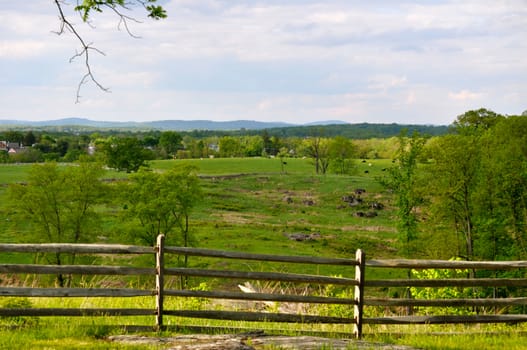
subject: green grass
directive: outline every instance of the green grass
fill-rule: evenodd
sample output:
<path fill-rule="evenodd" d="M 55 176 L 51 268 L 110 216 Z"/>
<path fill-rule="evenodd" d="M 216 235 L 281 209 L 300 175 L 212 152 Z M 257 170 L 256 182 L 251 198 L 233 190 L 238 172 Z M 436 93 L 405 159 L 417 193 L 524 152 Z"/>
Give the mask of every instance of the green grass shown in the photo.
<path fill-rule="evenodd" d="M 9 184 L 11 183 L 22 182 L 26 180 L 28 175 L 28 172 L 32 165 L 30 164 L 0 164 L 0 184 L 3 185 Z"/>
<path fill-rule="evenodd" d="M 165 170 L 182 163 L 194 165 L 199 168 L 199 173 L 203 175 L 216 175 L 239 174 L 272 173 L 281 173 L 282 171 L 280 158 L 262 158 L 256 157 L 254 158 L 224 158 L 202 159 L 174 160 L 158 160 L 150 162 L 152 168 L 156 169 Z M 287 165 L 283 166 L 286 173 L 309 174 L 314 173 L 314 168 L 307 159 L 294 158 L 286 159 Z"/>
<path fill-rule="evenodd" d="M 195 247 L 259 253 L 293 255 L 308 255 L 353 258 L 357 248 L 363 249 L 368 259 L 397 258 L 396 233 L 394 226 L 394 208 L 390 206 L 390 194 L 385 192 L 376 180 L 392 162 L 388 160 L 356 161 L 356 171 L 352 176 L 316 175 L 309 159 L 288 159 L 284 174 L 279 159 L 260 158 L 152 161 L 151 168 L 161 171 L 186 163 L 197 165 L 205 197 L 191 216 L 191 232 Z M 153 317 L 51 318 L 41 317 L 36 324 L 13 329 L 0 327 L 0 348 L 36 348 L 59 349 L 79 348 L 110 349 L 153 349 L 153 346 L 127 346 L 107 342 L 106 336 L 123 332 L 118 324 L 133 324 L 154 325 Z M 491 325 L 474 327 L 448 326 L 437 327 L 416 325 L 407 327 L 393 326 L 377 326 L 365 327 L 366 340 L 411 345 L 425 349 L 522 349 L 524 341 L 517 331 L 525 331 L 525 327 Z M 190 264 L 195 267 L 238 268 L 254 271 L 268 270 L 301 273 L 318 273 L 347 276 L 353 275 L 353 269 L 342 267 L 269 264 L 240 261 L 197 258 L 191 257 Z M 82 306 L 135 307 L 139 304 L 153 305 L 153 298 L 139 299 L 91 299 L 81 298 L 62 301 L 55 299 L 32 299 L 35 307 Z M 12 210 L 4 196 L 6 186 L 0 188 L 0 242 L 15 242 L 23 240 L 27 227 L 11 227 Z M 107 237 L 101 242 L 128 243 L 122 220 L 118 216 L 119 202 L 106 213 L 103 228 L 94 235 Z M 375 200 L 387 205 L 375 218 L 356 217 L 354 213 L 369 208 L 349 208 L 342 200 L 342 196 L 350 194 L 357 188 L 367 189 L 363 197 L 366 202 Z M 0 167 L 0 185 L 26 181 L 29 165 L 6 165 Z M 253 324 L 242 323 L 237 326 L 275 329 L 279 327 L 293 334 L 298 330 L 299 325 Z M 32 263 L 32 255 L 12 254 L 2 256 L 1 263 L 17 262 Z M 397 272 L 389 269 L 367 271 L 369 278 L 398 278 Z M 289 236 L 296 233 L 320 234 L 320 238 L 310 241 L 292 241 Z M 143 265 L 151 262 L 149 257 L 113 261 L 114 264 Z M 208 280 L 209 287 L 236 288 L 236 283 L 217 280 Z M 235 326 L 223 321 L 191 321 L 195 324 L 214 326 Z M 167 317 L 167 324 L 191 324 L 189 320 Z M 145 283 L 144 279 L 125 279 L 126 285 L 135 286 Z M 330 326 L 320 326 L 319 330 L 338 333 L 343 330 Z M 128 176 L 123 173 L 108 172 L 106 178 L 122 178 Z M 201 283 L 201 279 L 191 280 L 192 286 Z M 9 325 L 9 320 L 0 320 L 0 324 Z M 87 282 L 95 284 L 102 281 L 95 279 Z M 176 240 L 168 237 L 168 244 Z M 22 279 L 19 284 L 31 281 Z"/>
<path fill-rule="evenodd" d="M 25 318 L 24 322 L 19 319 L 14 323 L 5 318 L 0 320 L 0 349 L 15 349 L 35 348 L 40 349 L 68 349 L 72 348 L 91 349 L 150 349 L 167 348 L 154 345 L 130 345 L 108 342 L 108 337 L 112 335 L 126 334 L 125 327 L 134 325 L 151 326 L 154 320 L 149 316 L 130 316 L 126 317 L 55 317 Z M 364 341 L 414 346 L 421 349 L 439 350 L 504 349 L 518 350 L 527 348 L 525 343 L 526 325 L 500 325 L 390 325 L 364 325 Z M 278 334 L 292 336 L 299 335 L 307 329 L 315 335 L 351 338 L 351 325 L 318 325 L 280 324 L 256 322 L 242 322 L 215 320 L 200 320 L 166 316 L 164 321 L 168 327 L 178 325 L 179 332 L 167 331 L 158 333 L 144 330 L 139 334 L 151 337 L 165 337 L 194 332 L 184 328 L 188 326 L 210 327 L 212 333 L 237 333 L 250 330 L 263 330 L 267 334 Z M 56 298 L 29 298 L 33 303 L 33 307 L 107 307 L 120 308 L 133 307 L 154 308 L 154 297 L 138 297 L 136 298 L 70 298 L 63 300 Z M 168 297 L 166 309 L 209 309 L 217 307 L 198 299 L 191 301 L 182 298 Z"/>
<path fill-rule="evenodd" d="M 488 325 L 427 325 L 405 326 L 377 326 L 369 330 L 370 327 L 365 327 L 367 332 L 364 338 L 367 341 L 373 341 L 411 346 L 421 349 L 432 350 L 496 350 L 505 349 L 518 350 L 527 349 L 527 344 L 525 340 L 527 328 L 525 324 L 518 325 L 490 324 Z"/>

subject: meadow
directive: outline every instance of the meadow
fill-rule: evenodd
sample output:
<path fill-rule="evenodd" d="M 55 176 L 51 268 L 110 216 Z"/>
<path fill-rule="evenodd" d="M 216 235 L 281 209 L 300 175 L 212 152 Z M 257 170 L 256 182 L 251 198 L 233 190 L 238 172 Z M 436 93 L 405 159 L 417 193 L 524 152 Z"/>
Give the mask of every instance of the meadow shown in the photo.
<path fill-rule="evenodd" d="M 395 208 L 391 206 L 391 194 L 383 189 L 377 180 L 391 164 L 391 160 L 356 160 L 355 174 L 345 176 L 329 174 L 317 175 L 309 159 L 287 159 L 283 168 L 280 159 L 258 158 L 208 159 L 151 161 L 151 167 L 158 172 L 185 163 L 195 165 L 198 169 L 204 194 L 191 216 L 191 230 L 193 247 L 285 255 L 308 255 L 352 258 L 358 248 L 363 249 L 369 259 L 397 258 L 397 233 L 394 223 Z M 98 318 L 83 317 L 74 319 L 58 318 L 29 318 L 0 320 L 0 348 L 93 349 L 155 349 L 163 346 L 114 344 L 106 340 L 108 335 L 125 333 L 121 325 L 153 324 L 150 318 Z M 365 327 L 365 340 L 408 345 L 424 349 L 524 349 L 525 326 L 484 325 L 478 326 L 377 326 Z M 5 197 L 7 184 L 26 181 L 29 165 L 0 165 L 0 220 L 5 224 L 0 227 L 0 242 L 11 243 L 23 240 L 24 227 L 11 225 L 12 212 Z M 104 300 L 80 298 L 63 301 L 55 299 L 36 299 L 31 301 L 35 307 L 42 306 L 81 305 L 103 303 L 110 308 L 153 303 L 153 299 L 141 298 Z M 110 243 L 130 243 L 128 235 L 123 234 L 125 224 L 114 211 L 105 213 L 105 222 L 93 235 Z M 342 199 L 357 189 L 366 190 L 361 196 L 365 203 L 375 202 L 382 203 L 384 209 L 376 211 L 374 217 L 359 216 L 355 213 L 369 208 L 351 208 Z M 0 262 L 31 261 L 29 256 L 3 256 Z M 291 238 L 297 235 L 316 235 L 317 239 L 304 241 Z M 333 267 L 323 273 L 342 275 L 348 272 Z M 202 266 L 209 261 L 191 258 L 190 266 Z M 124 178 L 124 173 L 107 172 L 107 179 Z M 377 277 L 387 277 L 391 272 L 371 271 Z M 224 262 L 221 267 L 234 267 L 239 262 Z M 257 325 L 257 327 L 273 329 L 274 325 Z M 250 269 L 259 270 L 265 266 L 253 265 Z M 173 299 L 175 309 L 182 300 Z M 310 273 L 299 267 L 295 272 Z M 174 318 L 171 323 L 185 322 Z M 201 281 L 190 281 L 197 286 Z M 166 334 L 143 333 L 149 335 L 162 335 Z M 289 334 L 296 334 L 294 327 Z M 228 326 L 219 322 L 214 325 Z"/>

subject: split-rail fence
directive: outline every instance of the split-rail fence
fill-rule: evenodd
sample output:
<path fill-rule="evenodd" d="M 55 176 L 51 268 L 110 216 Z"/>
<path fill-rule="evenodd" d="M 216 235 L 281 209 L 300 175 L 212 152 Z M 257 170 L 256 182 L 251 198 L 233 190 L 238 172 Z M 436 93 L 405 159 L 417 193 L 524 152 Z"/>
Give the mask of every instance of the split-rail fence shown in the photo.
<path fill-rule="evenodd" d="M 54 253 L 123 255 L 155 255 L 156 267 L 73 265 L 0 264 L 0 274 L 57 274 L 151 276 L 155 281 L 155 289 L 113 288 L 45 288 L 0 286 L 0 296 L 25 297 L 123 297 L 152 296 L 155 300 L 155 308 L 0 308 L 0 316 L 142 316 L 149 315 L 155 318 L 155 328 L 164 328 L 163 316 L 245 321 L 266 321 L 275 322 L 349 324 L 355 337 L 361 338 L 363 324 L 434 324 L 457 323 L 511 323 L 526 322 L 527 297 L 503 298 L 428 299 L 402 298 L 367 298 L 367 289 L 423 287 L 514 287 L 526 290 L 527 282 L 524 271 L 523 278 L 466 278 L 421 280 L 417 279 L 394 279 L 370 280 L 366 278 L 366 268 L 407 269 L 417 269 L 524 270 L 527 266 L 527 261 L 455 261 L 433 260 L 366 260 L 364 252 L 357 250 L 355 258 L 351 259 L 304 256 L 289 256 L 258 254 L 184 247 L 164 246 L 164 235 L 159 235 L 155 247 L 103 244 L 0 244 L 0 253 Z M 228 291 L 206 291 L 164 288 L 167 276 L 234 279 L 244 281 L 274 281 L 312 285 L 338 285 L 353 288 L 352 297 L 332 297 L 316 295 L 282 294 L 259 292 L 248 293 Z M 202 310 L 173 310 L 165 308 L 164 298 L 174 296 L 266 302 L 346 305 L 353 309 L 353 316 L 341 317 L 274 312 Z M 168 254 L 224 259 L 236 259 L 266 262 L 319 265 L 337 265 L 350 267 L 350 277 L 338 277 L 323 275 L 209 269 L 166 266 L 164 257 Z M 364 317 L 365 307 L 453 307 L 493 308 L 521 307 L 524 311 L 519 314 L 502 314 L 398 316 Z"/>

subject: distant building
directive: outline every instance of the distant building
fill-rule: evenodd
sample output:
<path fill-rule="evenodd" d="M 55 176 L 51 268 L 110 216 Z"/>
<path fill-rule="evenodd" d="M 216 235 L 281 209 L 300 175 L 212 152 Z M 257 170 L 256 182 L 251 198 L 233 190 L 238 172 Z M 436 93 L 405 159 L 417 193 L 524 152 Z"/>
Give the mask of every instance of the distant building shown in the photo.
<path fill-rule="evenodd" d="M 20 143 L 16 142 L 0 141 L 0 151 L 6 151 L 9 153 L 16 153 L 20 151 L 23 147 Z"/>

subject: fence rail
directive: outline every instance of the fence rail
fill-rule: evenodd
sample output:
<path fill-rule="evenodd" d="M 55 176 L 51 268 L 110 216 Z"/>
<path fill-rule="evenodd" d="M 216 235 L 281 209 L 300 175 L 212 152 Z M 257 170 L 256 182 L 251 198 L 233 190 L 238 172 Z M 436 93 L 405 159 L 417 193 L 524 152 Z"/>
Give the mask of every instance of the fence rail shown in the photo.
<path fill-rule="evenodd" d="M 527 261 L 455 261 L 396 259 L 394 260 L 370 260 L 366 262 L 366 266 L 372 268 L 388 268 L 421 270 L 426 269 L 474 270 L 504 270 L 526 269 Z M 513 287 L 520 288 L 527 287 L 527 278 L 462 278 L 428 279 L 419 280 L 413 279 L 364 280 L 365 287 L 385 288 L 398 287 L 440 288 L 449 287 L 490 287 L 494 288 L 503 287 Z M 523 297 L 515 298 L 482 298 L 430 299 L 394 298 L 368 298 L 364 300 L 364 306 L 380 306 L 391 307 L 395 306 L 412 307 L 465 307 L 482 308 L 522 306 L 527 306 L 527 298 Z M 440 315 L 381 317 L 363 318 L 363 324 L 445 324 L 468 323 L 502 323 L 527 322 L 527 314 L 498 314 L 474 315 Z"/>
<path fill-rule="evenodd" d="M 0 286 L 0 296 L 29 297 L 125 297 L 151 296 L 155 299 L 155 308 L 150 309 L 144 308 L 0 308 L 0 316 L 141 316 L 154 315 L 156 327 L 163 327 L 163 316 L 171 316 L 241 321 L 260 321 L 306 323 L 335 323 L 353 326 L 353 332 L 356 337 L 361 337 L 363 324 L 411 324 L 527 322 L 527 314 L 475 315 L 452 315 L 364 317 L 364 309 L 370 307 L 481 307 L 523 307 L 527 305 L 527 297 L 476 299 L 472 298 L 438 299 L 393 298 L 365 297 L 377 294 L 369 291 L 374 288 L 445 287 L 527 287 L 527 278 L 465 278 L 428 280 L 402 279 L 368 280 L 366 275 L 369 268 L 408 269 L 430 269 L 510 270 L 527 268 L 527 261 L 478 262 L 431 260 L 366 260 L 363 252 L 358 250 L 354 259 L 254 254 L 185 247 L 164 247 L 164 236 L 160 235 L 155 247 L 100 244 L 0 244 L 0 252 L 17 253 L 57 253 L 123 255 L 154 255 L 156 267 L 70 265 L 0 264 L 0 274 L 52 274 L 150 276 L 155 280 L 155 289 L 117 288 L 39 288 Z M 310 285 L 339 285 L 345 288 L 353 288 L 352 298 L 311 295 L 284 294 L 261 292 L 207 291 L 164 288 L 167 276 L 234 279 L 239 280 L 274 281 Z M 264 302 L 347 305 L 353 308 L 353 317 L 335 317 L 331 316 L 293 313 L 203 310 L 168 310 L 164 301 L 165 297 L 190 297 Z M 174 267 L 166 267 L 165 256 L 170 254 L 222 259 L 232 259 L 299 264 L 317 265 L 332 265 L 352 268 L 349 273 L 353 278 L 279 272 L 263 272 Z"/>

